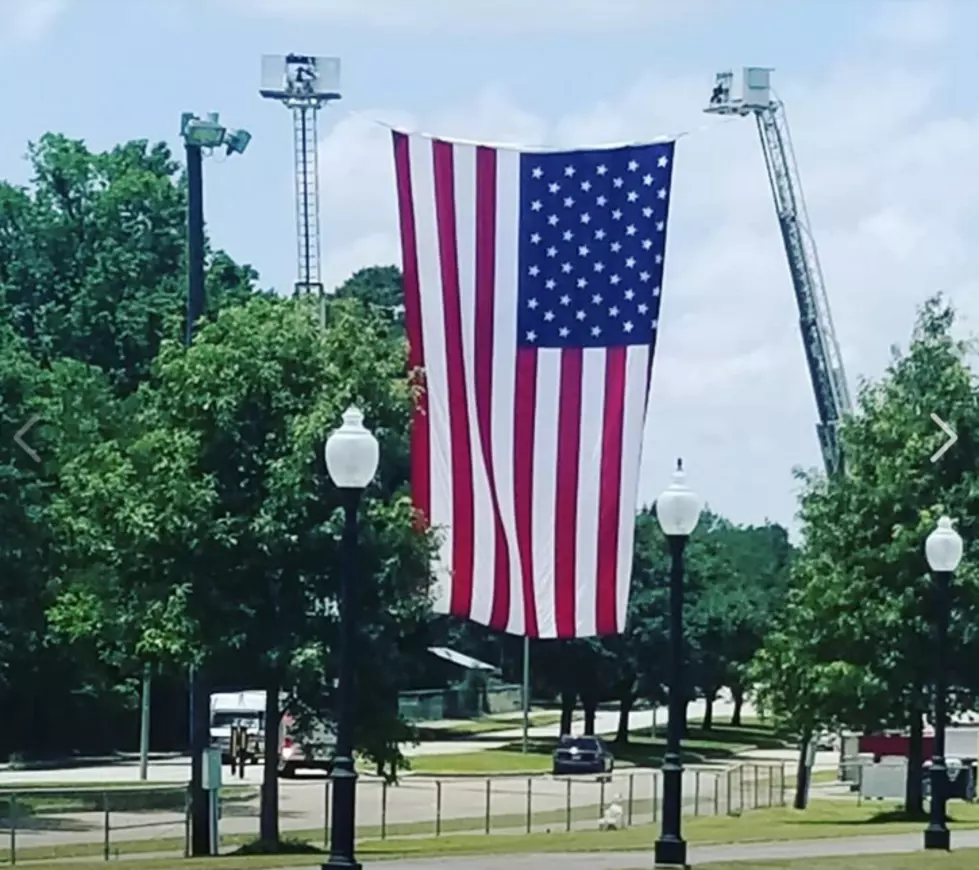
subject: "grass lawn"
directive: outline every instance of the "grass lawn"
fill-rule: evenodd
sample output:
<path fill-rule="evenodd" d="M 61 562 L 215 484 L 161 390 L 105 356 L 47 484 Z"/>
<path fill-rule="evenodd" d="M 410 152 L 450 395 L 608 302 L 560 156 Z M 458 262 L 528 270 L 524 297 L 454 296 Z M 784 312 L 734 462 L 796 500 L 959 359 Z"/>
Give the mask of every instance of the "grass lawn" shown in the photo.
<path fill-rule="evenodd" d="M 100 812 L 108 808 L 110 812 L 183 812 L 186 804 L 186 786 L 179 784 L 167 784 L 143 782 L 129 783 L 108 782 L 104 783 L 9 783 L 0 788 L 0 818 L 9 818 L 12 803 L 17 818 L 47 814 L 51 815 L 86 812 Z M 221 789 L 222 800 L 232 803 L 250 800 L 258 794 L 258 787 L 245 785 L 229 785 Z"/>
<path fill-rule="evenodd" d="M 518 748 L 514 750 L 488 750 L 465 753 L 415 756 L 410 759 L 412 773 L 435 776 L 470 775 L 522 774 L 533 775 L 551 771 L 552 761 L 550 752 L 545 753 L 532 746 L 531 751 L 525 754 Z"/>
<path fill-rule="evenodd" d="M 654 841 L 659 826 L 643 825 L 612 833 L 589 830 L 563 831 L 563 824 L 552 833 L 489 835 L 472 831 L 479 830 L 484 820 L 445 820 L 441 837 L 426 836 L 423 826 L 389 826 L 390 839 L 378 840 L 379 832 L 362 830 L 361 857 L 378 859 L 417 856 L 644 850 Z M 806 812 L 785 808 L 747 812 L 742 817 L 686 818 L 684 831 L 690 843 L 699 845 L 806 840 L 914 832 L 921 830 L 925 821 L 905 817 L 899 810 L 879 804 L 871 806 L 839 801 L 814 800 Z M 174 859 L 125 859 L 125 854 L 180 853 L 183 840 L 171 839 L 128 842 L 122 858 L 112 862 L 116 870 L 140 867 L 149 870 L 173 865 Z M 81 858 L 101 856 L 100 845 L 18 849 L 18 863 L 40 868 L 55 867 L 50 858 Z M 317 862 L 308 855 L 227 857 L 220 860 L 224 868 L 311 866 Z M 950 812 L 953 830 L 979 828 L 979 806 L 956 803 Z M 525 821 L 520 814 L 512 818 L 496 817 L 492 823 L 497 830 L 520 828 Z M 321 845 L 322 830 L 286 833 L 289 838 Z M 224 837 L 222 842 L 229 846 L 247 842 L 247 837 Z M 196 862 L 179 862 L 180 870 L 197 868 Z M 535 824 L 546 823 L 545 814 L 535 814 Z M 595 819 L 597 814 L 594 809 L 580 819 Z M 73 864 L 75 868 L 89 868 L 89 863 Z M 10 859 L 0 850 L 0 862 Z M 468 824 L 468 831 L 455 825 Z M 101 862 L 90 867 L 106 866 Z"/>
<path fill-rule="evenodd" d="M 467 739 L 475 736 L 488 735 L 504 731 L 510 731 L 522 728 L 522 719 L 505 718 L 489 716 L 468 720 L 464 720 L 445 725 L 444 727 L 422 724 L 417 727 L 419 739 L 423 741 L 438 740 Z M 559 724 L 561 717 L 560 713 L 545 711 L 531 712 L 530 719 L 530 727 L 546 727 Z"/>

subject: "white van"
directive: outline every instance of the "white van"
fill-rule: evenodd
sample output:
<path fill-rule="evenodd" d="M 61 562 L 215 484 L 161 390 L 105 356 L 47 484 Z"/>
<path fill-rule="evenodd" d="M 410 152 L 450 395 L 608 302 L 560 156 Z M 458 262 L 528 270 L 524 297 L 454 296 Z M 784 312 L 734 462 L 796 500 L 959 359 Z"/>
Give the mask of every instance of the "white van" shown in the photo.
<path fill-rule="evenodd" d="M 244 726 L 249 739 L 249 754 L 246 761 L 253 763 L 260 757 L 264 740 L 265 692 L 258 689 L 231 693 L 215 693 L 210 696 L 210 735 L 211 745 L 221 749 L 222 759 L 227 763 L 231 761 L 231 729 L 235 726 Z"/>

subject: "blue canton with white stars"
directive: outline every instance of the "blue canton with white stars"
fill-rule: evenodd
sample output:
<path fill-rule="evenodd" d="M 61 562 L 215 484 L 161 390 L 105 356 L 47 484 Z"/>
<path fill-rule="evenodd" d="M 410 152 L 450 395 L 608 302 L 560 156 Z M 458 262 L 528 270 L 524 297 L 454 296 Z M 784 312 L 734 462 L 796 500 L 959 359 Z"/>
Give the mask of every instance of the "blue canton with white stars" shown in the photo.
<path fill-rule="evenodd" d="M 540 348 L 586 348 L 652 344 L 657 328 L 674 148 L 674 142 L 598 150 L 520 154 L 518 346 Z"/>

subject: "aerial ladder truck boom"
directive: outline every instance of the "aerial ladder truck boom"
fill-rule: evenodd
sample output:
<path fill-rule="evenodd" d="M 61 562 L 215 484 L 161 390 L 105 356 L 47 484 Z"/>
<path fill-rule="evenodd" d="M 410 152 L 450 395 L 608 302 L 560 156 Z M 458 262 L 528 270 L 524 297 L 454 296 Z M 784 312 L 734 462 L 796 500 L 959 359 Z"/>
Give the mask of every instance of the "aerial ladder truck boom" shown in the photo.
<path fill-rule="evenodd" d="M 814 239 L 811 230 L 783 104 L 773 95 L 770 85 L 770 68 L 749 67 L 742 70 L 741 93 L 733 94 L 734 72 L 718 73 L 706 113 L 739 116 L 754 115 L 759 133 L 798 308 L 805 355 L 818 411 L 817 435 L 827 474 L 837 474 L 843 467 L 837 428 L 852 406 Z"/>

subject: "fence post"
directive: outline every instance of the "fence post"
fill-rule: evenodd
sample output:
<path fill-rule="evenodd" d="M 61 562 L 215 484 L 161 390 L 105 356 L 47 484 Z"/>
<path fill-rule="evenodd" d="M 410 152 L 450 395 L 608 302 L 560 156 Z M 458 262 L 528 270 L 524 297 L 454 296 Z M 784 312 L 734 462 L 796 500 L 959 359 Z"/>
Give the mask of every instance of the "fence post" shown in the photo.
<path fill-rule="evenodd" d="M 567 832 L 571 831 L 572 815 L 572 797 L 571 793 L 572 787 L 572 779 L 566 779 L 566 823 L 565 827 Z"/>
<path fill-rule="evenodd" d="M 774 806 L 774 794 L 775 772 L 775 767 L 769 767 L 768 772 L 769 791 L 768 802 L 768 807 L 770 808 Z"/>
<path fill-rule="evenodd" d="M 753 767 L 754 791 L 754 809 L 759 808 L 759 788 L 760 784 L 759 777 L 759 769 L 756 763 Z"/>
<path fill-rule="evenodd" d="M 110 806 L 109 795 L 107 791 L 103 791 L 102 794 L 104 825 L 103 850 L 104 860 L 109 862 L 110 858 Z"/>
<path fill-rule="evenodd" d="M 628 825 L 631 827 L 633 823 L 634 811 L 634 784 L 635 774 L 630 773 L 629 778 L 628 807 Z"/>
<path fill-rule="evenodd" d="M 652 774 L 652 819 L 654 823 L 657 821 L 658 815 L 659 793 L 659 781 L 657 772 L 655 770 Z"/>
<path fill-rule="evenodd" d="M 726 814 L 731 816 L 732 810 L 732 775 L 733 771 L 729 770 L 725 772 L 726 784 Z"/>
<path fill-rule="evenodd" d="M 491 781 L 488 777 L 486 781 L 485 798 L 485 833 L 490 835 L 491 825 Z"/>
<path fill-rule="evenodd" d="M 184 828 L 184 858 L 190 858 L 191 854 L 191 801 L 189 787 L 184 791 L 185 799 Z"/>
<path fill-rule="evenodd" d="M 387 813 L 388 784 L 387 780 L 382 780 L 381 803 L 381 828 L 380 835 L 382 840 L 386 838 Z"/>
<path fill-rule="evenodd" d="M 442 780 L 436 780 L 436 809 L 435 832 L 436 837 L 440 836 L 441 832 L 441 819 L 442 797 Z"/>
<path fill-rule="evenodd" d="M 718 775 L 715 773 L 713 783 L 713 814 L 715 818 L 720 815 L 720 781 Z"/>
<path fill-rule="evenodd" d="M 784 807 L 786 802 L 785 797 L 785 763 L 783 762 L 780 766 L 780 805 Z"/>
<path fill-rule="evenodd" d="M 533 779 L 528 777 L 527 782 L 526 809 L 526 833 L 530 835 L 532 828 L 532 787 Z"/>
<path fill-rule="evenodd" d="M 603 818 L 606 807 L 606 781 L 603 777 L 600 782 L 600 796 L 599 815 L 599 819 Z"/>
<path fill-rule="evenodd" d="M 330 807 L 331 796 L 330 789 L 331 781 L 328 777 L 324 782 L 324 808 L 323 837 L 324 849 L 329 849 L 330 844 L 329 831 Z"/>
<path fill-rule="evenodd" d="M 694 799 L 694 817 L 699 816 L 700 798 L 701 774 L 701 770 L 696 770 L 694 777 L 694 786 L 695 790 Z"/>
<path fill-rule="evenodd" d="M 744 812 L 745 802 L 744 773 L 744 765 L 742 765 L 738 768 L 739 778 L 739 811 Z"/>
<path fill-rule="evenodd" d="M 11 793 L 9 801 L 10 829 L 10 843 L 9 847 L 10 855 L 10 865 L 16 865 L 16 839 L 17 819 L 18 805 L 16 793 Z"/>

